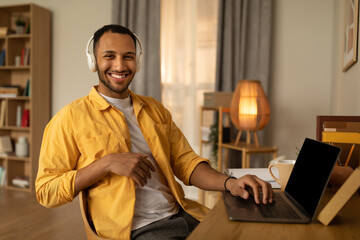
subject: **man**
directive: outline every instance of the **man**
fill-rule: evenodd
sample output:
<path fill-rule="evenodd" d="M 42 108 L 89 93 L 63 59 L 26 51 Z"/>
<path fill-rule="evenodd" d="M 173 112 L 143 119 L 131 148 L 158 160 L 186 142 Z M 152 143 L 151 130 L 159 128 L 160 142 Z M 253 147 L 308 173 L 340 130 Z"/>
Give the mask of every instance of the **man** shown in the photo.
<path fill-rule="evenodd" d="M 254 176 L 249 175 L 239 179 L 231 178 L 211 168 L 207 160 L 195 154 L 181 132 L 174 123 L 169 112 L 157 101 L 152 98 L 137 95 L 128 89 L 137 70 L 139 58 L 136 51 L 137 38 L 129 29 L 118 25 L 107 25 L 95 32 L 93 39 L 93 48 L 95 65 L 99 78 L 99 85 L 93 87 L 89 95 L 79 99 L 68 105 L 55 115 L 45 129 L 40 155 L 38 175 L 36 181 L 36 194 L 39 202 L 46 207 L 55 207 L 71 201 L 83 190 L 88 190 L 88 202 L 90 214 L 97 232 L 100 236 L 113 239 L 185 239 L 206 213 L 208 209 L 195 202 L 185 199 L 183 191 L 175 179 L 174 175 L 187 185 L 191 184 L 203 189 L 218 191 L 228 190 L 234 195 L 247 199 L 249 195 L 248 188 L 252 189 L 257 203 L 272 203 L 273 193 L 269 184 Z M 260 200 L 260 190 L 264 195 Z"/>

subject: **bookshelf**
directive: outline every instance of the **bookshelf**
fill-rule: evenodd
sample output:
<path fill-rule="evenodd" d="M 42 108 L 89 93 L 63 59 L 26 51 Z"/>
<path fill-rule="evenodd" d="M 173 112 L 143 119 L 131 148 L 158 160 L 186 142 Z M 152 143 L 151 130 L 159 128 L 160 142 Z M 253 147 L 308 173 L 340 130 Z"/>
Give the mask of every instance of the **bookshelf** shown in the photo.
<path fill-rule="evenodd" d="M 10 136 L 14 152 L 5 154 L 0 154 L 0 166 L 2 177 L 0 188 L 28 191 L 33 191 L 38 167 L 38 159 L 44 127 L 50 119 L 50 98 L 51 28 L 51 15 L 50 11 L 35 4 L 23 4 L 19 5 L 0 6 L 0 28 L 6 29 L 6 34 L 0 35 L 0 54 L 5 49 L 5 56 L 3 64 L 0 67 L 0 89 L 5 86 L 10 87 L 16 86 L 19 90 L 17 96 L 5 96 L 0 94 L 0 136 Z M 15 154 L 15 145 L 18 139 L 26 136 L 28 144 L 28 156 L 24 157 L 20 157 Z M 24 188 L 17 187 L 12 184 L 14 178 L 24 178 L 29 180 L 29 186 Z M 19 125 L 19 108 L 21 113 L 24 117 L 25 110 L 29 112 L 28 123 L 23 125 L 24 118 Z M 17 31 L 15 21 L 20 18 L 25 21 L 25 26 L 23 30 Z"/>

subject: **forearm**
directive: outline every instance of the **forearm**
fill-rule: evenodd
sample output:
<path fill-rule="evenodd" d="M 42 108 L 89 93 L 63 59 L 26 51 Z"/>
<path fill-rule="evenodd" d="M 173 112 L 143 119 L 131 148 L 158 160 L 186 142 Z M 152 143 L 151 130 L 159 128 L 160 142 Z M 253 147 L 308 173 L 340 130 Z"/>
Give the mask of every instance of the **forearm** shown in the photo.
<path fill-rule="evenodd" d="M 224 183 L 227 177 L 226 175 L 219 172 L 214 169 L 208 164 L 204 162 L 203 162 L 199 164 L 198 165 L 193 172 L 190 179 L 190 183 L 195 186 L 204 190 L 217 191 L 221 191 L 225 190 L 224 187 Z"/>
<path fill-rule="evenodd" d="M 78 195 L 79 192 L 88 187 L 89 187 L 97 182 L 107 174 L 109 173 L 109 162 L 106 156 L 105 157 L 96 161 L 95 161 L 86 167 L 79 170 L 77 172 L 75 179 L 75 190 L 74 197 Z"/>
<path fill-rule="evenodd" d="M 82 169 L 78 170 L 75 180 L 75 196 L 82 190 L 94 184 L 109 173 L 112 173 L 120 176 L 124 176 L 132 178 L 137 186 L 145 186 L 148 178 L 151 178 L 151 171 L 155 171 L 155 168 L 149 160 L 148 160 L 146 155 L 139 153 L 135 153 L 128 152 L 124 153 L 116 153 L 107 155 Z"/>

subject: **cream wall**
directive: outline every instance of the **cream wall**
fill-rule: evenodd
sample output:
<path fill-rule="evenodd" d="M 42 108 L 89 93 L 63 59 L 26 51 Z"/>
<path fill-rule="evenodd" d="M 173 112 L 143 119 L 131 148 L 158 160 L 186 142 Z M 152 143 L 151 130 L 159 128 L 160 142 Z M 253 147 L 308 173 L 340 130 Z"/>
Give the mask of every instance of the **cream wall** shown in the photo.
<path fill-rule="evenodd" d="M 111 0 L 30 0 L 0 0 L 0 5 L 7 5 L 22 4 L 31 2 L 48 9 L 52 12 L 52 113 L 54 114 L 67 104 L 76 99 L 85 95 L 89 92 L 92 85 L 97 84 L 98 80 L 97 75 L 88 71 L 85 53 L 85 48 L 88 40 L 93 33 L 100 27 L 111 22 Z"/>
<path fill-rule="evenodd" d="M 360 115 L 360 60 L 356 63 L 349 69 L 345 72 L 341 71 L 342 52 L 343 38 L 342 39 L 344 28 L 344 4 L 339 4 L 339 23 L 340 29 L 339 36 L 341 36 L 340 43 L 334 47 L 334 50 L 338 56 L 336 64 L 333 68 L 338 70 L 334 72 L 334 91 L 333 89 L 334 103 L 333 112 L 338 115 Z M 358 58 L 360 57 L 359 50 L 360 45 L 358 42 Z M 358 33 L 358 38 L 359 40 L 360 35 Z"/>
<path fill-rule="evenodd" d="M 300 147 L 305 137 L 315 138 L 316 115 L 323 114 L 332 114 L 334 104 L 343 105 L 342 93 L 338 93 L 340 99 L 334 103 L 333 98 L 335 75 L 338 69 L 337 54 L 334 48 L 338 49 L 339 8 L 337 0 L 274 0 L 274 6 L 273 52 L 272 63 L 271 88 L 269 92 L 272 116 L 269 124 L 266 128 L 268 132 L 268 142 L 279 147 L 279 154 L 291 158 L 296 158 L 296 147 Z"/>
<path fill-rule="evenodd" d="M 342 1 L 334 0 L 274 0 L 274 12 L 272 74 L 272 85 L 269 93 L 272 110 L 272 117 L 269 124 L 266 128 L 268 132 L 267 142 L 279 147 L 279 154 L 291 158 L 295 157 L 296 147 L 301 145 L 305 137 L 315 138 L 315 119 L 317 114 L 337 114 L 360 115 L 360 96 L 358 92 L 360 85 L 360 63 L 356 64 L 343 74 L 341 69 L 343 18 L 343 6 Z M 52 13 L 52 49 L 52 113 L 54 114 L 68 103 L 88 93 L 92 85 L 97 83 L 97 75 L 88 71 L 84 52 L 86 43 L 93 32 L 104 24 L 109 24 L 111 20 L 111 0 L 61 0 L 33 0 L 32 2 L 49 9 Z M 0 0 L 0 5 L 7 5 L 29 3 L 25 0 Z"/>

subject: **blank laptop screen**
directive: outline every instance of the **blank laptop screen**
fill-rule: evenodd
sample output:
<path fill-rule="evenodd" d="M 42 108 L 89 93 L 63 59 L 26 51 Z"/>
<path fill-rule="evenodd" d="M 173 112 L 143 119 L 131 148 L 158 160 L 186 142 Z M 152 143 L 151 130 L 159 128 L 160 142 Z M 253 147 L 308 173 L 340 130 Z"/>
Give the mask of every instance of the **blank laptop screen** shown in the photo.
<path fill-rule="evenodd" d="M 340 148 L 306 138 L 298 156 L 297 160 L 286 187 L 285 191 L 288 193 L 302 205 L 310 215 L 314 214 L 330 175 L 340 152 Z"/>

